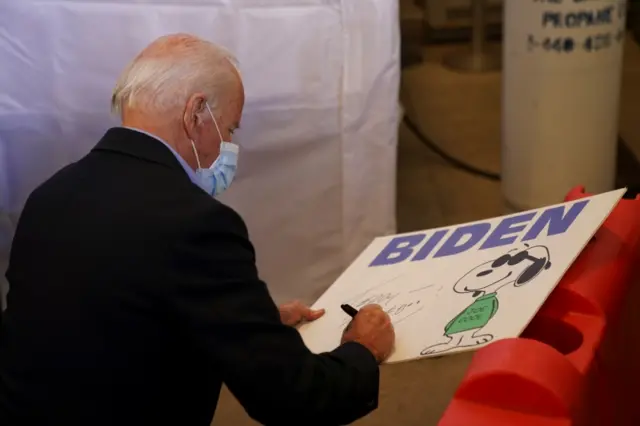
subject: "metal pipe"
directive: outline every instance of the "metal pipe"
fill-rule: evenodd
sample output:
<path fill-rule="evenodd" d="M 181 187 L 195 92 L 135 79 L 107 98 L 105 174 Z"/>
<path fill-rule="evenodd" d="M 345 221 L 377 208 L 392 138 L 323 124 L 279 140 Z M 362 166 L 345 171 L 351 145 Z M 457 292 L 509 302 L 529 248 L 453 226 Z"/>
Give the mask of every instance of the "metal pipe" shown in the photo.
<path fill-rule="evenodd" d="M 557 2 L 552 8 L 547 3 L 516 0 L 505 0 L 504 5 L 504 33 L 505 67 L 502 77 L 502 194 L 512 210 L 526 210 L 554 203 L 563 198 L 567 190 L 579 183 L 591 193 L 601 193 L 615 188 L 621 82 L 623 74 L 623 40 L 617 40 L 616 35 L 625 30 L 626 1 Z M 576 23 L 588 23 L 589 15 L 596 15 L 602 10 L 606 18 L 597 27 L 597 32 L 591 25 L 575 25 L 568 29 L 553 25 L 541 26 L 541 16 L 552 14 L 559 22 L 582 19 Z M 559 118 L 559 114 L 567 110 L 567 118 Z M 523 34 L 529 34 L 529 43 L 525 42 Z"/>
<path fill-rule="evenodd" d="M 499 51 L 490 48 L 486 41 L 486 30 L 487 0 L 472 0 L 471 7 L 472 16 L 471 20 L 472 26 L 472 34 L 470 46 L 459 52 L 454 52 L 443 59 L 445 66 L 458 71 L 479 73 L 499 70 L 501 65 L 501 57 Z M 517 1 L 515 0 L 504 0 L 507 1 Z"/>

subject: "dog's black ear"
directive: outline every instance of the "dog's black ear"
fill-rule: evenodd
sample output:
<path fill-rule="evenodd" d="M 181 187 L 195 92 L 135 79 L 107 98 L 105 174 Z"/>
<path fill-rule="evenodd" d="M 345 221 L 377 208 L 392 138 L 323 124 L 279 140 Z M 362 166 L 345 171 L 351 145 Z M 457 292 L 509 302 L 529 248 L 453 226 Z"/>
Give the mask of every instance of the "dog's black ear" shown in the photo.
<path fill-rule="evenodd" d="M 545 264 L 545 269 L 549 269 L 551 266 L 551 262 L 547 261 L 546 266 Z"/>
<path fill-rule="evenodd" d="M 536 277 L 546 266 L 550 262 L 547 262 L 546 258 L 540 258 L 533 261 L 532 265 L 527 268 L 518 278 L 516 281 L 516 285 L 522 285 L 530 281 Z"/>
<path fill-rule="evenodd" d="M 497 268 L 502 266 L 508 263 L 512 258 L 512 256 L 508 254 L 505 254 L 494 260 L 491 265 L 492 268 Z"/>

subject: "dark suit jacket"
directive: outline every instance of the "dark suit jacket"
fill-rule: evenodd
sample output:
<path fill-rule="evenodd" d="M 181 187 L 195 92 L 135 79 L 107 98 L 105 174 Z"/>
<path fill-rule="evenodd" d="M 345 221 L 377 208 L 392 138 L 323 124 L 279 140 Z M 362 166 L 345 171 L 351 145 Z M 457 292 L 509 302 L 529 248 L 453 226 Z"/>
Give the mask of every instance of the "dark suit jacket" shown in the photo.
<path fill-rule="evenodd" d="M 223 381 L 254 419 L 268 425 L 333 425 L 349 423 L 377 408 L 379 368 L 370 351 L 356 343 L 348 343 L 330 353 L 314 355 L 306 348 L 297 330 L 280 323 L 279 313 L 256 269 L 255 256 L 244 222 L 234 210 L 218 202 L 194 185 L 171 152 L 156 139 L 131 130 L 112 128 L 86 157 L 58 172 L 30 195 L 16 229 L 7 276 L 11 288 L 0 334 L 0 425 L 5 426 L 21 425 L 54 426 L 107 426 L 148 425 L 209 426 Z"/>

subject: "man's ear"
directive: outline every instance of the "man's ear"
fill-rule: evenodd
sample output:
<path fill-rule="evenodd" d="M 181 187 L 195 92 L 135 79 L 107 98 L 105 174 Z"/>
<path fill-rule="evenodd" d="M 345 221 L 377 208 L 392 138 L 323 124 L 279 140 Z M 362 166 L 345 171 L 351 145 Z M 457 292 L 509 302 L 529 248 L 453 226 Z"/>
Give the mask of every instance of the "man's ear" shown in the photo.
<path fill-rule="evenodd" d="M 206 107 L 206 96 L 202 93 L 195 93 L 187 101 L 183 114 L 183 124 L 186 132 L 190 140 L 197 141 L 200 139 L 200 126 L 202 122 L 201 114 Z"/>

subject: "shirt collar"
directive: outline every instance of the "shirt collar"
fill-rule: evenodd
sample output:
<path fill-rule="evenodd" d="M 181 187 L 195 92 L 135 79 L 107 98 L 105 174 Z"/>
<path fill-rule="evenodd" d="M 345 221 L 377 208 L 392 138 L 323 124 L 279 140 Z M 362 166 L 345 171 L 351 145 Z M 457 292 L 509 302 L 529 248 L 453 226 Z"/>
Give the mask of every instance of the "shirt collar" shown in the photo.
<path fill-rule="evenodd" d="M 175 149 L 166 142 L 157 136 L 143 130 L 132 127 L 125 127 L 124 128 L 138 132 L 144 134 L 157 140 L 166 146 L 176 158 L 183 168 L 189 177 L 192 182 L 197 185 L 198 183 L 197 178 L 195 172 L 186 162 L 175 150 Z"/>

